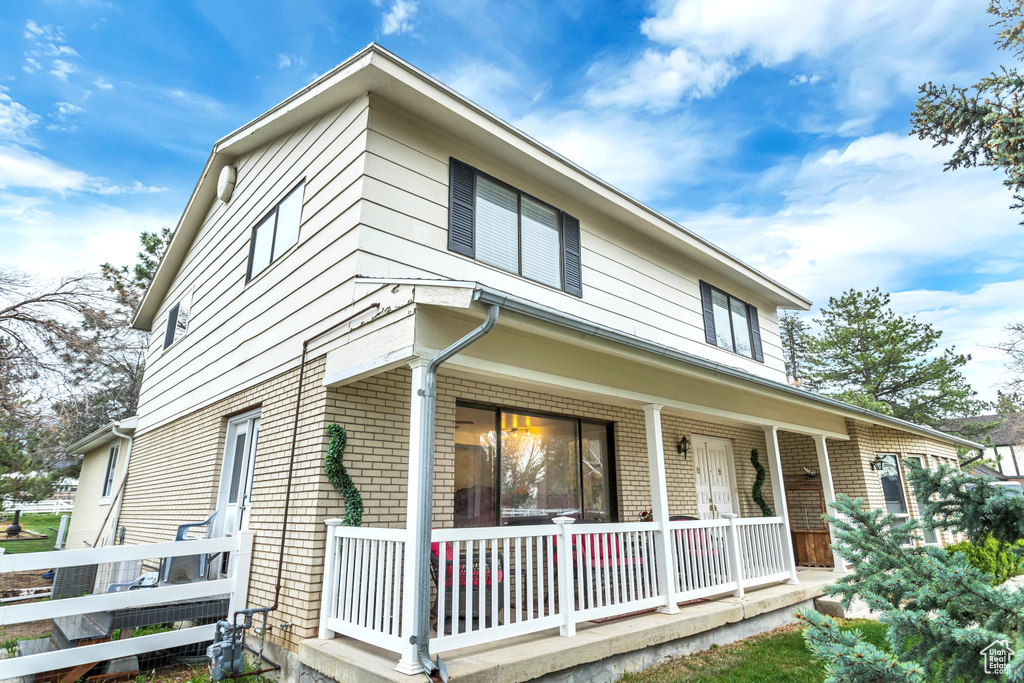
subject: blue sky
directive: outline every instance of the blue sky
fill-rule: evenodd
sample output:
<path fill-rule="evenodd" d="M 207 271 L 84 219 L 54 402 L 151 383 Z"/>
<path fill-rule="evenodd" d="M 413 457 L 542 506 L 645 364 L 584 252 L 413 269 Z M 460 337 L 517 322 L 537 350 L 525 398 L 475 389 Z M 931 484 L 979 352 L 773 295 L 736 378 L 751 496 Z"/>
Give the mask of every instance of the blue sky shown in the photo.
<path fill-rule="evenodd" d="M 1024 245 L 1001 175 L 991 171 L 941 172 L 946 153 L 907 135 L 918 85 L 927 80 L 968 84 L 1009 58 L 996 52 L 984 4 L 941 0 L 814 0 L 667 0 L 656 2 L 366 0 L 362 2 L 132 2 L 54 0 L 0 5 L 0 262 L 50 276 L 133 260 L 139 231 L 175 225 L 214 141 L 278 102 L 374 40 L 594 172 L 819 303 L 851 287 L 890 290 L 897 308 L 945 329 L 944 342 L 975 354 L 968 376 L 984 397 L 993 398 L 1003 362 L 993 346 L 1004 338 L 1003 325 L 1024 316 Z"/>

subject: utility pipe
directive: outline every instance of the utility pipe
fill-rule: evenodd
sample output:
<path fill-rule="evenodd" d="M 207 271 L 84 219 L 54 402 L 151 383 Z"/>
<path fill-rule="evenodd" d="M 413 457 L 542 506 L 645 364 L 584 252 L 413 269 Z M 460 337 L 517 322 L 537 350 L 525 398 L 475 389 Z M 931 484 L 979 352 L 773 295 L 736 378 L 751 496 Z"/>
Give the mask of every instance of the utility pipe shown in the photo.
<path fill-rule="evenodd" d="M 423 475 L 420 479 L 420 523 L 414 531 L 413 550 L 416 554 L 416 569 L 418 598 L 415 602 L 417 611 L 415 641 L 421 666 L 428 679 L 436 666 L 429 656 L 430 586 L 430 544 L 432 520 L 432 506 L 437 374 L 442 364 L 490 332 L 496 324 L 501 308 L 496 304 L 490 304 L 485 322 L 442 351 L 429 362 L 425 375 L 424 387 L 417 392 L 425 399 L 421 402 L 421 436 L 419 446 Z M 444 672 L 438 656 L 437 668 Z"/>

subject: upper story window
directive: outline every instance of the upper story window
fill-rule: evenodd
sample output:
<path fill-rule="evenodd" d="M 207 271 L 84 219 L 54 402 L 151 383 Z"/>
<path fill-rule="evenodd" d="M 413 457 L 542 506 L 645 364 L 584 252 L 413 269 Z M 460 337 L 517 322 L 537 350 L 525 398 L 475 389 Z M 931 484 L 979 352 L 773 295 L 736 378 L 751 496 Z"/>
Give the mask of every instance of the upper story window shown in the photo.
<path fill-rule="evenodd" d="M 456 252 L 577 296 L 582 297 L 582 284 L 579 222 L 576 218 L 497 180 L 455 159 L 450 159 L 450 180 L 449 249 Z"/>
<path fill-rule="evenodd" d="M 109 498 L 113 492 L 114 482 L 116 475 L 116 471 L 119 454 L 119 445 L 114 444 L 109 450 L 105 476 L 103 482 L 101 498 Z"/>
<path fill-rule="evenodd" d="M 764 362 L 757 311 L 756 307 L 741 300 L 701 280 L 700 285 L 706 339 L 708 343 L 760 362 Z"/>
<path fill-rule="evenodd" d="M 251 241 L 247 281 L 251 280 L 277 259 L 298 241 L 304 189 L 304 181 L 302 181 L 264 217 L 254 226 Z"/>
<path fill-rule="evenodd" d="M 186 334 L 192 301 L 193 290 L 190 287 L 183 296 L 169 311 L 165 331 L 163 348 L 167 349 Z"/>

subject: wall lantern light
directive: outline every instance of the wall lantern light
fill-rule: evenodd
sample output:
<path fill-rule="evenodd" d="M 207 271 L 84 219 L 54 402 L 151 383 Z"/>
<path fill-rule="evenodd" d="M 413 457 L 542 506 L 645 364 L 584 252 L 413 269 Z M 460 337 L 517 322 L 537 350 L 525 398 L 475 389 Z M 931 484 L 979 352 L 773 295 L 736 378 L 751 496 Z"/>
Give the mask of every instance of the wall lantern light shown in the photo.
<path fill-rule="evenodd" d="M 872 469 L 877 471 L 881 471 L 885 465 L 886 461 L 886 457 L 879 454 L 871 464 Z"/>
<path fill-rule="evenodd" d="M 688 451 L 690 443 L 686 436 L 684 435 L 677 444 L 677 453 L 682 454 L 684 458 L 684 460 L 687 459 Z"/>

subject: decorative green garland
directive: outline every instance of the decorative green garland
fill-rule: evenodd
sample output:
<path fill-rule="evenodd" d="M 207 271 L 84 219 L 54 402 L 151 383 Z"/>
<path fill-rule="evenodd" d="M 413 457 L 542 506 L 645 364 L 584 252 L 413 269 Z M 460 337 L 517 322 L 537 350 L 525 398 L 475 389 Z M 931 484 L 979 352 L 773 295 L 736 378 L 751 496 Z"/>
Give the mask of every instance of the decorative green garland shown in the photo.
<path fill-rule="evenodd" d="M 348 474 L 343 463 L 343 457 L 347 442 L 347 435 L 345 429 L 337 424 L 329 424 L 325 429 L 330 438 L 325 463 L 325 468 L 328 478 L 345 501 L 346 510 L 343 520 L 343 526 L 356 527 L 361 526 L 363 507 L 362 499 L 351 478 Z"/>
<path fill-rule="evenodd" d="M 764 499 L 762 493 L 762 488 L 766 478 L 766 471 L 763 465 L 760 464 L 757 449 L 752 449 L 750 460 L 756 472 L 756 476 L 752 491 L 752 496 L 754 501 L 760 508 L 764 517 L 773 517 L 772 511 Z"/>

